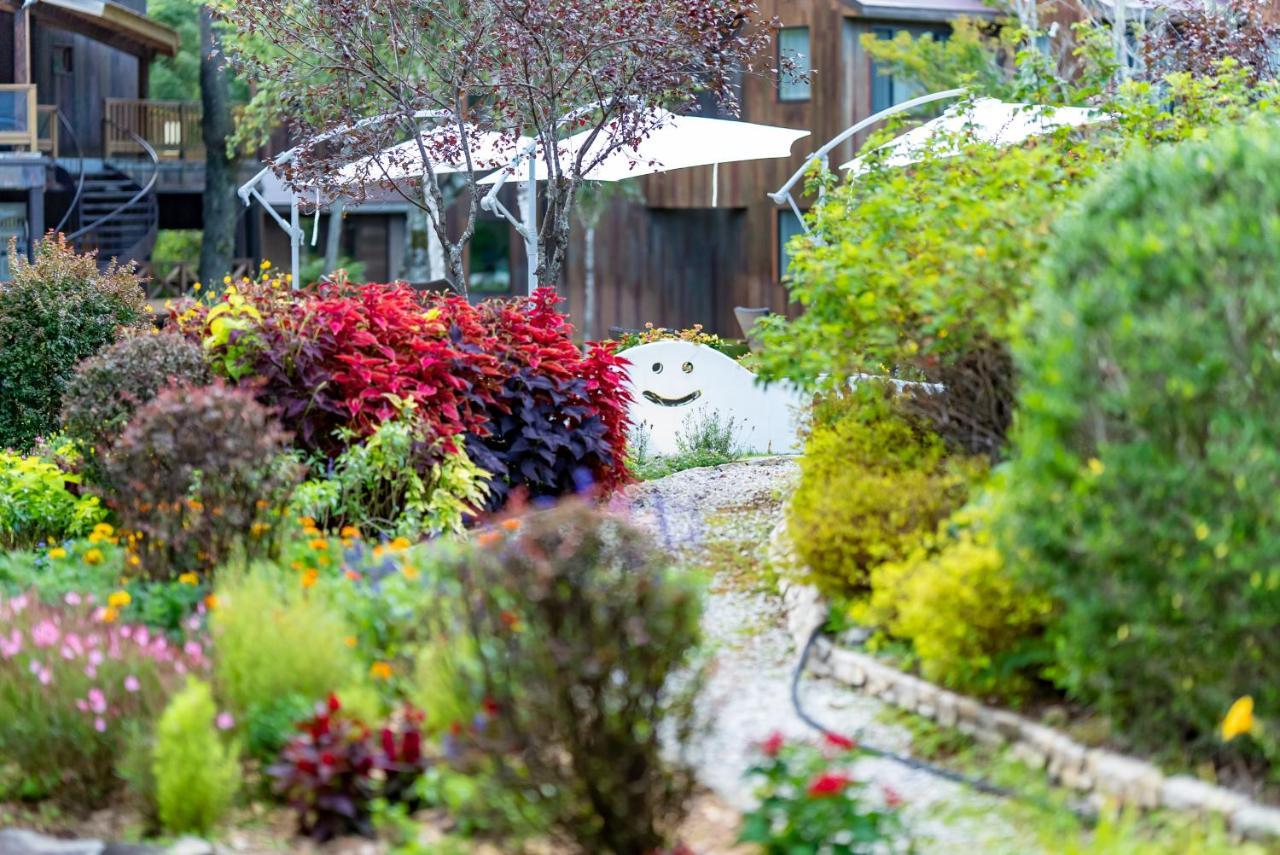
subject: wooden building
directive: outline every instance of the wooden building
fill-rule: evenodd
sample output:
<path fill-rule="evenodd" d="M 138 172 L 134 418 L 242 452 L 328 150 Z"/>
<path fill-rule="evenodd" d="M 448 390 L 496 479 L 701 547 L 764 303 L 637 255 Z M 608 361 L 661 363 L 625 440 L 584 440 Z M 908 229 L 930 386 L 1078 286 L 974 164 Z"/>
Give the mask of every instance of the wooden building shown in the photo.
<path fill-rule="evenodd" d="M 794 214 L 775 205 L 765 194 L 777 190 L 814 150 L 862 118 L 921 93 L 877 69 L 862 47 L 862 37 L 891 38 L 900 31 L 946 37 L 956 16 L 991 18 L 994 10 L 977 0 L 762 0 L 764 14 L 778 16 L 784 25 L 774 45 L 812 71 L 809 82 L 747 76 L 742 82 L 742 120 L 811 131 L 811 136 L 795 143 L 792 158 L 719 165 L 717 204 L 712 206 L 711 167 L 687 169 L 640 179 L 644 202 L 615 204 L 605 215 L 596 233 L 596 322 L 589 335 L 602 337 L 611 326 L 638 327 L 647 322 L 669 327 L 686 327 L 696 323 L 721 334 L 740 335 L 733 311 L 735 307 L 767 307 L 778 313 L 788 310 L 782 279 L 787 265 L 785 243 L 800 228 Z M 574 316 L 581 319 L 584 305 L 583 252 L 577 251 L 570 258 L 565 286 Z M 831 155 L 835 165 L 853 156 L 853 141 Z M 573 246 L 582 247 L 583 236 L 578 234 Z"/>

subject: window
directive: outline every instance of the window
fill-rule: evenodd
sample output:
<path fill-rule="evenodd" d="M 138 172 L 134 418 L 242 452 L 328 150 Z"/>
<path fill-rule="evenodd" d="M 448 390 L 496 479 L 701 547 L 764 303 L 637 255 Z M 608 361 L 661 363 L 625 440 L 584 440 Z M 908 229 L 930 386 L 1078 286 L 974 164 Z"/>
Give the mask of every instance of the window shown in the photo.
<path fill-rule="evenodd" d="M 27 212 L 25 203 L 0 203 L 0 281 L 7 281 L 10 277 L 10 260 L 8 251 L 10 239 L 16 239 L 16 253 L 25 256 L 27 240 Z"/>
<path fill-rule="evenodd" d="M 808 27 L 787 27 L 781 29 L 778 34 L 779 69 L 778 96 L 779 101 L 805 101 L 811 98 L 811 83 L 809 76 L 811 71 L 810 32 Z M 781 71 L 787 64 L 784 59 L 790 61 L 790 72 Z"/>
<path fill-rule="evenodd" d="M 510 252 L 511 230 L 505 220 L 491 219 L 477 219 L 475 226 L 475 231 L 469 246 L 470 290 L 483 293 L 508 293 L 511 287 Z"/>
<path fill-rule="evenodd" d="M 74 51 L 72 45 L 64 44 L 54 44 L 51 51 L 51 69 L 53 74 L 58 75 L 72 74 L 74 68 Z"/>
<path fill-rule="evenodd" d="M 872 65 L 872 84 L 871 112 L 874 114 L 915 97 L 926 94 L 916 82 L 898 78 L 882 69 L 873 60 Z M 929 34 L 936 40 L 945 40 L 949 35 L 949 30 L 945 28 L 876 26 L 871 29 L 876 39 L 891 40 L 900 32 L 909 32 L 914 39 Z"/>
<path fill-rule="evenodd" d="M 794 236 L 804 233 L 804 229 L 800 219 L 793 210 L 786 208 L 778 211 L 777 220 L 777 242 L 778 276 L 780 280 L 786 278 L 792 258 L 792 254 L 787 247 Z"/>

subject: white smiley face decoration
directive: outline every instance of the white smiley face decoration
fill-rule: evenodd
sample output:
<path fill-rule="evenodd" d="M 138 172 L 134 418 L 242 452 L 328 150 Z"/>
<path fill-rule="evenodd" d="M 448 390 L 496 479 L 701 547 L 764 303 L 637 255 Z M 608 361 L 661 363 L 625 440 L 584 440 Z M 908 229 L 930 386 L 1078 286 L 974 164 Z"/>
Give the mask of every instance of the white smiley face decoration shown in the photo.
<path fill-rule="evenodd" d="M 666 455 L 678 452 L 677 437 L 689 431 L 691 425 L 714 414 L 722 424 L 731 423 L 737 448 L 749 453 L 797 453 L 801 447 L 798 431 L 809 398 L 787 385 L 757 386 L 756 376 L 729 357 L 708 346 L 677 340 L 665 340 L 633 347 L 619 354 L 630 361 L 629 380 L 633 401 L 629 409 L 635 430 L 648 434 L 648 453 Z"/>

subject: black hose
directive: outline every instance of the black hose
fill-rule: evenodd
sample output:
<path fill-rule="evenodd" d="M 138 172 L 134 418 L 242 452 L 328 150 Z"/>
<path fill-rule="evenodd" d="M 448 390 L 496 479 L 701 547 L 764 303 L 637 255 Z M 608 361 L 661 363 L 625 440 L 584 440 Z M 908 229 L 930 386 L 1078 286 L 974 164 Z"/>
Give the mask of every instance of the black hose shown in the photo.
<path fill-rule="evenodd" d="M 928 762 L 869 744 L 859 738 L 857 742 L 860 750 L 870 755 L 890 760 L 908 768 L 924 772 L 932 776 L 964 785 L 978 792 L 1024 803 L 1048 812 L 1056 811 L 1060 807 L 1040 797 L 1016 791 L 985 779 L 971 776 L 935 765 Z M 805 711 L 800 701 L 799 687 L 813 646 L 823 630 L 819 623 L 810 633 L 793 672 L 791 687 L 791 700 L 796 713 L 804 723 L 825 736 L 837 736 L 835 732 L 824 726 Z M 1067 805 L 1069 810 L 1088 825 L 1092 825 L 1094 817 L 1093 812 L 1080 805 Z"/>

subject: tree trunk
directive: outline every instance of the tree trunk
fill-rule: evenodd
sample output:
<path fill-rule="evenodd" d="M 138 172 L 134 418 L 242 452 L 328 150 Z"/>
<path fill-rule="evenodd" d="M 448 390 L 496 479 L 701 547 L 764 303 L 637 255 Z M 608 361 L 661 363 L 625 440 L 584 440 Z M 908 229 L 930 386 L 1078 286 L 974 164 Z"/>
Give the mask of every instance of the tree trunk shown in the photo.
<path fill-rule="evenodd" d="M 584 294 L 583 331 L 584 339 L 589 340 L 597 337 L 594 330 L 595 324 L 595 239 L 596 229 L 594 223 L 585 228 L 584 266 Z"/>
<path fill-rule="evenodd" d="M 326 235 L 324 261 L 323 259 L 323 274 L 327 275 L 333 272 L 337 267 L 339 259 L 343 224 L 344 204 L 341 199 L 335 199 L 330 206 L 328 229 Z"/>
<path fill-rule="evenodd" d="M 202 6 L 200 12 L 200 64 L 199 73 L 202 110 L 202 129 L 206 150 L 205 191 L 203 195 L 203 231 L 199 268 L 200 280 L 214 288 L 231 271 L 234 263 L 235 233 L 237 218 L 236 189 L 238 159 L 229 154 L 228 141 L 234 131 L 227 72 L 218 34 L 215 30 L 212 12 L 208 6 Z"/>

